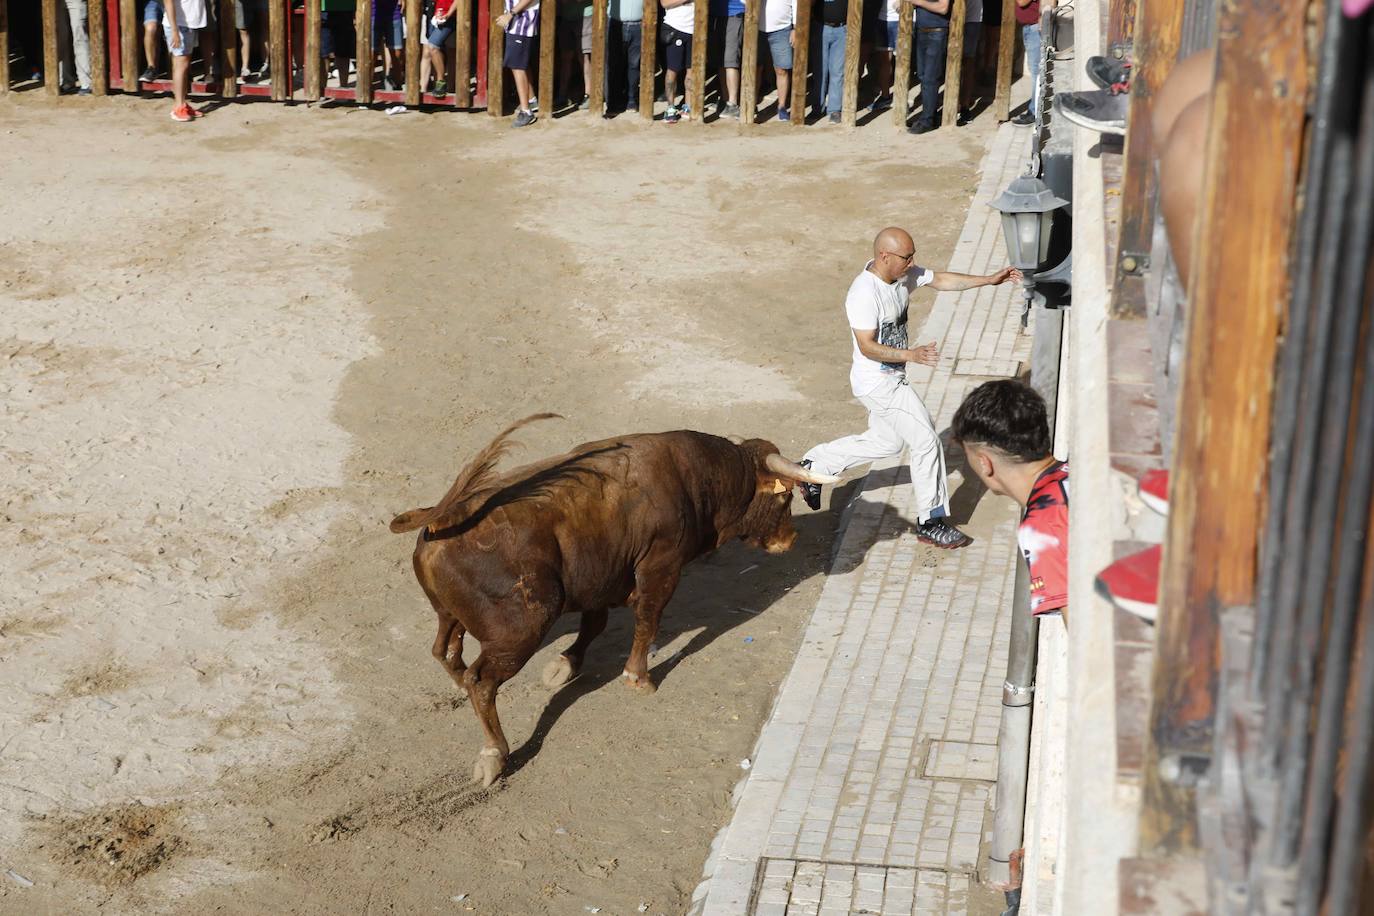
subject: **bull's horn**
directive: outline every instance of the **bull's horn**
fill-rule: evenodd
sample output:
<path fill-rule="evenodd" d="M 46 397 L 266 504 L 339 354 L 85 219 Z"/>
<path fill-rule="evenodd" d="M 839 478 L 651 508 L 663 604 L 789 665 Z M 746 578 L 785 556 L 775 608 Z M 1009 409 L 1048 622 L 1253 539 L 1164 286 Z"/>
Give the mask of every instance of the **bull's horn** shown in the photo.
<path fill-rule="evenodd" d="M 737 446 L 743 445 L 745 440 L 740 436 L 731 434 L 726 436 L 727 440 Z"/>
<path fill-rule="evenodd" d="M 829 475 L 816 473 L 776 453 L 769 453 L 765 460 L 766 469 L 777 475 L 804 482 L 816 484 L 835 484 L 840 482 L 841 478 Z"/>

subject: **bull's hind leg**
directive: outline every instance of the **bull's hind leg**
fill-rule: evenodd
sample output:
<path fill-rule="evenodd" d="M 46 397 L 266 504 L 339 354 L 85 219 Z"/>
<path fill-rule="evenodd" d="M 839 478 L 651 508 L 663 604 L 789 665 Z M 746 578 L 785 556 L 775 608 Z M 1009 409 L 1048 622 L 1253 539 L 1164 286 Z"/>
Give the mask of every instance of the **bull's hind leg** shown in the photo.
<path fill-rule="evenodd" d="M 662 613 L 674 593 L 680 577 L 680 570 L 672 564 L 656 567 L 645 566 L 636 570 L 636 588 L 631 603 L 635 618 L 634 642 L 624 672 L 628 685 L 646 693 L 652 693 L 657 689 L 648 673 L 648 659 L 649 649 L 657 635 Z"/>
<path fill-rule="evenodd" d="M 467 667 L 463 660 L 463 646 L 465 631 L 461 623 L 457 621 L 440 614 L 438 618 L 438 631 L 432 649 L 432 654 L 459 687 L 465 688 L 463 677 Z"/>
<path fill-rule="evenodd" d="M 474 779 L 481 782 L 484 787 L 489 786 L 501 775 L 509 752 L 509 746 L 500 724 L 496 708 L 496 697 L 499 686 L 519 671 L 538 645 L 537 641 L 527 651 L 518 655 L 490 654 L 485 647 L 464 674 L 463 681 L 475 712 L 486 736 L 486 743 L 474 767 Z"/>
<path fill-rule="evenodd" d="M 578 637 L 572 645 L 548 664 L 543 671 L 543 681 L 547 687 L 556 688 L 566 685 L 580 673 L 587 648 L 604 630 L 607 624 L 608 608 L 602 608 L 594 611 L 585 611 L 582 615 Z"/>

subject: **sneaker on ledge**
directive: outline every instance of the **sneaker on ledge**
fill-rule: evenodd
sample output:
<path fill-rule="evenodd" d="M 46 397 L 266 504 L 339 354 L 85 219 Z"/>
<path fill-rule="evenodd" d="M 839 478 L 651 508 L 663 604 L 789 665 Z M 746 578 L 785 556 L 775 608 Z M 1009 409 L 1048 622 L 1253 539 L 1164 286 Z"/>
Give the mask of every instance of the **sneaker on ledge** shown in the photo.
<path fill-rule="evenodd" d="M 1099 87 L 1118 93 L 1128 91 L 1131 73 L 1131 63 L 1099 55 L 1088 58 L 1085 68 L 1088 76 Z"/>
<path fill-rule="evenodd" d="M 1029 126 L 1035 123 L 1035 116 L 1029 108 L 1010 120 L 1012 124 L 1018 126 Z"/>
<path fill-rule="evenodd" d="M 821 485 L 808 482 L 800 482 L 796 485 L 802 491 L 803 500 L 808 507 L 814 511 L 819 511 L 821 504 Z M 809 470 L 813 463 L 807 458 L 799 462 L 801 467 Z"/>
<path fill-rule="evenodd" d="M 1125 94 L 1117 94 L 1105 89 L 1075 92 L 1058 93 L 1055 98 L 1055 106 L 1066 119 L 1080 126 L 1107 134 L 1124 135 L 1128 98 Z"/>
<path fill-rule="evenodd" d="M 942 549 L 959 549 L 973 542 L 970 537 L 941 518 L 933 518 L 926 522 L 918 525 L 916 529 L 917 536 L 920 541 Z"/>
<path fill-rule="evenodd" d="M 1138 483 L 1139 496 L 1147 506 L 1162 516 L 1168 516 L 1168 488 L 1169 472 L 1165 470 L 1152 470 L 1141 477 Z"/>
<path fill-rule="evenodd" d="M 1140 552 L 1123 557 L 1102 570 L 1095 579 L 1095 590 L 1117 607 L 1152 623 L 1156 620 L 1162 552 L 1162 545 L 1154 545 Z"/>

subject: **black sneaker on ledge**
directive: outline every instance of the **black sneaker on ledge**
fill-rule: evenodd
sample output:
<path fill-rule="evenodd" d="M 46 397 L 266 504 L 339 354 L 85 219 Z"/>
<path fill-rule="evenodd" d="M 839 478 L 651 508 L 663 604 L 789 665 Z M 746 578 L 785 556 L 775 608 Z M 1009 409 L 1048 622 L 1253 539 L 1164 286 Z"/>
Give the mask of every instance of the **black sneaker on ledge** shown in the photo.
<path fill-rule="evenodd" d="M 924 523 L 917 525 L 916 530 L 918 538 L 921 542 L 943 549 L 956 549 L 964 547 L 973 542 L 971 538 L 956 528 L 949 524 L 942 518 L 934 518 Z"/>
<path fill-rule="evenodd" d="M 799 482 L 799 487 L 806 505 L 814 511 L 819 511 L 821 507 L 821 485 L 807 482 Z M 808 458 L 799 462 L 800 466 L 807 469 L 811 469 L 812 463 Z"/>

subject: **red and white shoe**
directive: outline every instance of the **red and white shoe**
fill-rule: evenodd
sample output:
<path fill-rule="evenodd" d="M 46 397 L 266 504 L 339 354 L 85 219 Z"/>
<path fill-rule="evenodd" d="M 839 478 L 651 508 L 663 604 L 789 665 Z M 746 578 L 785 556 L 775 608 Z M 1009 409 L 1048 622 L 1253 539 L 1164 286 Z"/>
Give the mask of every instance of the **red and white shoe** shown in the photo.
<path fill-rule="evenodd" d="M 203 111 L 193 107 L 188 103 L 186 107 L 194 119 L 199 119 L 205 116 Z"/>
<path fill-rule="evenodd" d="M 1101 571 L 1095 580 L 1095 588 L 1098 593 L 1119 608 L 1150 622 L 1154 622 L 1157 615 L 1162 549 L 1162 545 L 1154 545 L 1137 553 L 1121 558 Z"/>
<path fill-rule="evenodd" d="M 195 117 L 189 105 L 183 105 L 176 107 L 171 111 L 170 116 L 174 121 L 183 122 L 191 122 Z"/>
<path fill-rule="evenodd" d="M 1143 475 L 1138 482 L 1138 492 L 1141 499 L 1147 506 L 1162 516 L 1168 516 L 1168 490 L 1169 472 L 1165 470 L 1152 470 Z"/>

